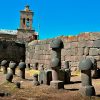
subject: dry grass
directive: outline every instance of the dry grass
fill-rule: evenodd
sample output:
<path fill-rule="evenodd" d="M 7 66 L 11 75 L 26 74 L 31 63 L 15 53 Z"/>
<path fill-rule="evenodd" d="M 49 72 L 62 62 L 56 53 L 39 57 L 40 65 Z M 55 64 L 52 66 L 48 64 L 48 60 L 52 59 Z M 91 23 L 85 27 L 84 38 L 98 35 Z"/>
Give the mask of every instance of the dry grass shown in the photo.
<path fill-rule="evenodd" d="M 79 93 L 77 89 L 75 90 L 72 88 L 76 85 L 72 84 L 64 86 L 66 87 L 64 90 L 60 89 L 62 90 L 57 90 L 50 87 L 51 86 L 42 85 L 38 86 L 34 86 L 32 85 L 32 81 L 28 80 L 29 76 L 30 77 L 28 73 L 26 73 L 26 75 L 27 79 L 25 80 L 20 79 L 18 76 L 14 76 L 13 83 L 6 82 L 2 82 L 4 83 L 0 85 L 0 91 L 4 91 L 10 93 L 11 95 L 7 97 L 0 97 L 0 100 L 100 100 L 100 97 L 84 97 L 81 95 Z M 17 81 L 21 82 L 21 89 L 17 89 L 15 83 L 16 81 L 19 82 Z M 72 78 L 76 80 L 75 77 L 76 79 L 76 76 Z M 68 88 L 69 86 L 69 89 L 66 89 Z M 76 86 L 77 88 L 77 83 Z M 70 90 L 71 89 L 73 90 Z"/>

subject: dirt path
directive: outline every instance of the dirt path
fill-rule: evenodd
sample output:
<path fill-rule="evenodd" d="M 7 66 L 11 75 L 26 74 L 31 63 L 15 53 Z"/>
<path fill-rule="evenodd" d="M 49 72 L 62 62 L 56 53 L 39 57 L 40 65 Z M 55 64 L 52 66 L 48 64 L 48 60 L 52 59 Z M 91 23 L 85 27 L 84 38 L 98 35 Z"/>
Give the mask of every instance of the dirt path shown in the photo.
<path fill-rule="evenodd" d="M 32 85 L 32 76 L 30 76 L 29 71 L 26 70 L 26 78 L 27 79 L 23 80 L 18 77 L 18 72 L 20 71 L 17 71 L 17 75 L 15 76 L 14 77 L 12 85 L 0 85 L 0 91 L 3 90 L 10 92 L 9 91 L 11 92 L 11 96 L 7 97 L 4 97 L 0 98 L 0 100 L 100 100 L 100 79 L 93 79 L 93 85 L 95 88 L 97 97 L 96 95 L 96 97 L 92 97 L 92 99 L 89 99 L 89 97 L 83 97 L 79 94 L 78 90 L 79 90 L 81 84 L 80 79 L 81 81 L 80 76 L 75 76 L 71 77 L 71 84 L 68 84 L 64 86 L 66 88 L 63 90 L 57 90 L 53 89 L 49 86 L 43 85 L 41 85 L 37 87 Z M 5 81 L 5 74 L 4 76 L 2 72 L 0 72 L 0 84 L 4 83 Z M 14 87 L 14 83 L 20 81 L 21 83 L 21 89 L 15 89 Z"/>

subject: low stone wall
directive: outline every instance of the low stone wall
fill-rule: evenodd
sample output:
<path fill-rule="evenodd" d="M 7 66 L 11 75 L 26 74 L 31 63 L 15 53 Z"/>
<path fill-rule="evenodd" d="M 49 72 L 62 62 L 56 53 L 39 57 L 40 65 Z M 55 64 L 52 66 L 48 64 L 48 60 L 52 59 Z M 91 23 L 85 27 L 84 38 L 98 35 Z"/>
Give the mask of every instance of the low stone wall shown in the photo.
<path fill-rule="evenodd" d="M 12 41 L 0 40 L 0 62 L 5 59 L 5 60 L 10 61 L 12 60 L 18 62 L 22 59 L 23 60 L 25 60 L 25 45 L 18 43 L 17 43 L 14 41 Z"/>
<path fill-rule="evenodd" d="M 69 61 L 71 67 L 73 67 L 73 69 L 77 67 L 79 63 L 79 60 L 83 57 L 94 57 L 97 61 L 97 67 L 100 68 L 100 48 L 99 48 L 94 45 L 94 41 L 98 40 L 99 38 L 100 40 L 100 33 L 98 32 L 94 33 L 93 32 L 89 33 L 83 33 L 77 36 L 68 36 L 64 37 L 66 36 L 56 37 L 59 38 L 63 41 L 64 48 L 61 51 L 61 61 Z M 45 40 L 36 40 L 29 43 L 26 47 L 26 63 L 30 63 L 32 65 L 36 62 L 38 62 L 40 64 L 44 64 L 46 68 L 47 67 L 50 67 L 51 55 L 51 51 L 50 44 L 53 39 L 49 39 Z M 63 62 L 62 65 L 63 67 Z"/>

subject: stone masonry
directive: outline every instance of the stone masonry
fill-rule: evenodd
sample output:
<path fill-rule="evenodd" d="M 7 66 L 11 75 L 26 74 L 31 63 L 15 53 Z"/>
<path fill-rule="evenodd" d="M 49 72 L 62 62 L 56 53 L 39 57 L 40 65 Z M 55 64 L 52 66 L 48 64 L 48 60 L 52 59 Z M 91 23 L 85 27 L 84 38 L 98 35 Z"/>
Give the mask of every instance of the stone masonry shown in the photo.
<path fill-rule="evenodd" d="M 93 58 L 97 60 L 97 68 L 100 68 L 100 50 L 99 46 L 96 45 L 100 45 L 100 33 L 98 32 L 95 33 L 93 32 L 88 33 L 90 32 L 86 33 L 79 34 L 78 36 L 66 36 L 56 37 L 59 38 L 63 41 L 64 47 L 61 51 L 61 61 L 69 61 L 70 66 L 72 69 L 72 70 L 76 68 L 74 67 L 77 67 L 79 63 L 79 60 L 84 57 L 88 58 L 95 57 Z M 54 39 L 53 37 L 53 39 L 41 40 L 35 40 L 26 45 L 26 63 L 31 63 L 29 64 L 34 65 L 35 62 L 38 62 L 40 64 L 44 64 L 45 69 L 46 68 L 50 67 L 51 51 L 50 45 L 51 41 L 55 40 Z M 97 41 L 99 41 L 98 43 L 94 43 Z M 63 68 L 63 63 L 62 66 Z"/>

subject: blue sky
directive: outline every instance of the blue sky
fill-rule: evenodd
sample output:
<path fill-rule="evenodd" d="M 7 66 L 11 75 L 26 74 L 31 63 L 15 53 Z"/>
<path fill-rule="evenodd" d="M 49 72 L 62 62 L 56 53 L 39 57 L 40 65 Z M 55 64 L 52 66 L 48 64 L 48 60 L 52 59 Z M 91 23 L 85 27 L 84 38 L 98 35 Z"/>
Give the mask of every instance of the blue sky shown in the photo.
<path fill-rule="evenodd" d="M 0 3 L 0 28 L 9 29 L 16 29 L 19 27 L 19 23 L 20 15 L 19 11 L 24 9 L 25 4 L 29 4 L 32 11 L 33 9 L 34 13 L 34 17 L 33 26 L 37 32 L 38 30 L 38 24 L 40 24 L 40 28 L 39 35 L 40 39 L 45 39 L 54 37 L 64 35 L 64 36 L 71 35 L 75 35 L 80 33 L 81 32 L 93 32 L 100 31 L 100 0 L 1 0 Z"/>

